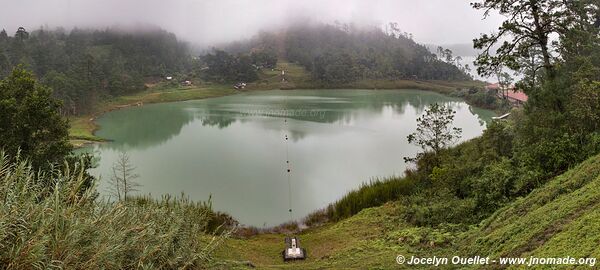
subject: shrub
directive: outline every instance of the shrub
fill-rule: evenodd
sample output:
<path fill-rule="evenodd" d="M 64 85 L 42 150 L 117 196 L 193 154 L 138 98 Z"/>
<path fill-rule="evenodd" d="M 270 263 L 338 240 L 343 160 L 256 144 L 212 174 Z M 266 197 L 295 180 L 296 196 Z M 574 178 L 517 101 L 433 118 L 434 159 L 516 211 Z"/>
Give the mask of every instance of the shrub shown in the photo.
<path fill-rule="evenodd" d="M 515 180 L 517 178 L 515 174 L 514 167 L 507 158 L 502 160 L 502 161 L 486 167 L 482 176 L 476 179 L 473 184 L 473 191 L 477 206 L 479 211 L 491 213 L 502 206 L 510 200 Z"/>
<path fill-rule="evenodd" d="M 444 223 L 459 224 L 473 224 L 479 221 L 479 217 L 476 211 L 476 205 L 474 199 L 459 199 L 448 194 L 434 196 L 430 194 L 424 193 L 405 198 L 402 202 L 401 215 L 409 223 L 416 226 L 428 226 L 433 227 Z"/>
<path fill-rule="evenodd" d="M 0 154 L 0 255 L 0 269 L 41 269 L 54 268 L 77 269 L 190 268 L 202 268 L 209 264 L 212 250 L 228 235 L 229 231 L 213 236 L 205 234 L 208 228 L 210 209 L 205 203 L 194 203 L 186 199 L 140 200 L 115 203 L 95 200 L 95 188 L 85 189 L 85 166 L 71 167 L 66 165 L 63 170 L 41 171 L 34 171 L 28 162 L 19 161 L 11 162 L 6 155 Z"/>
<path fill-rule="evenodd" d="M 456 226 L 446 226 L 442 228 L 418 227 L 410 227 L 397 231 L 388 234 L 389 240 L 397 242 L 401 244 L 407 244 L 411 246 L 423 246 L 436 247 L 448 245 L 455 239 L 457 233 L 463 230 L 457 230 Z"/>
<path fill-rule="evenodd" d="M 307 226 L 311 227 L 320 225 L 328 221 L 330 216 L 332 215 L 333 207 L 333 205 L 329 205 L 327 208 L 318 210 L 309 214 L 308 216 L 304 218 L 303 223 Z"/>

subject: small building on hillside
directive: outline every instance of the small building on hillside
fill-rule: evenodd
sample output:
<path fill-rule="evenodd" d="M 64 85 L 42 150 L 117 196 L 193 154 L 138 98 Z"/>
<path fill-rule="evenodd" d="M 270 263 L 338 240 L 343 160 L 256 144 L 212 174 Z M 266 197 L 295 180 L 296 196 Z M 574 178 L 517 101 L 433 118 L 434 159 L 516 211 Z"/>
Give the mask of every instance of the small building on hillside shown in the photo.
<path fill-rule="evenodd" d="M 515 105 L 519 106 L 523 104 L 528 100 L 528 96 L 521 90 L 517 89 L 513 84 L 507 87 L 503 87 L 498 83 L 494 83 L 486 85 L 486 90 L 490 91 L 494 91 L 499 98 L 506 98 L 510 102 Z"/>
<path fill-rule="evenodd" d="M 506 92 L 506 98 L 512 103 L 517 105 L 521 105 L 528 101 L 528 97 L 523 91 L 516 89 L 512 89 L 514 90 L 509 90 L 507 94 Z"/>
<path fill-rule="evenodd" d="M 500 87 L 499 83 L 492 83 L 494 84 L 489 84 L 484 87 L 488 90 L 492 90 L 497 91 L 501 88 Z"/>

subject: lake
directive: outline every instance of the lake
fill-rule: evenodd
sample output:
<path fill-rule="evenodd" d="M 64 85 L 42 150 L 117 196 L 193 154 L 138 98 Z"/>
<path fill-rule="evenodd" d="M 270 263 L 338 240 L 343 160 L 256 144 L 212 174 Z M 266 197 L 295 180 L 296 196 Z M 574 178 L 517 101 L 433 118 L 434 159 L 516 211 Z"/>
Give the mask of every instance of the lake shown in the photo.
<path fill-rule="evenodd" d="M 92 174 L 100 178 L 99 189 L 102 197 L 109 196 L 107 190 L 112 166 L 121 151 L 127 152 L 139 175 L 140 190 L 137 194 L 158 197 L 166 193 L 179 196 L 183 193 L 194 200 L 207 200 L 211 195 L 214 209 L 229 213 L 244 225 L 273 226 L 289 220 L 288 205 L 291 197 L 293 219 L 300 219 L 316 209 L 322 208 L 371 179 L 403 174 L 406 167 L 402 157 L 415 155 L 420 148 L 408 144 L 406 137 L 415 130 L 417 118 L 430 103 L 444 103 L 456 110 L 455 125 L 463 129 L 462 141 L 479 136 L 495 113 L 471 107 L 461 100 L 426 91 L 408 90 L 275 90 L 243 93 L 237 95 L 201 100 L 146 105 L 109 112 L 96 120 L 101 127 L 95 134 L 112 141 L 87 147 L 84 151 L 94 151 L 99 158 L 98 167 L 92 170 Z M 291 193 L 290 197 L 286 162 L 289 158 Z"/>

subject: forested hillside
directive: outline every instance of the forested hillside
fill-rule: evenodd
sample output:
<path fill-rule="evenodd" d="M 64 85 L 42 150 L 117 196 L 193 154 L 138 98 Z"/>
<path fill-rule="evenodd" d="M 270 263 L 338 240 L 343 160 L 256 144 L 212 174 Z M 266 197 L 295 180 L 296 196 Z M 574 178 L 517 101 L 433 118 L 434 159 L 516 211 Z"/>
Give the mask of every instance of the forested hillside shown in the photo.
<path fill-rule="evenodd" d="M 442 59 L 428 50 L 426 46 L 419 44 L 413 40 L 411 35 L 400 31 L 396 24 L 391 24 L 385 31 L 378 27 L 360 27 L 344 24 L 308 24 L 306 25 L 294 25 L 279 31 L 261 33 L 252 39 L 244 42 L 238 42 L 225 46 L 225 50 L 234 55 L 241 55 L 259 52 L 265 52 L 269 55 L 275 55 L 288 61 L 300 64 L 311 73 L 313 80 L 328 84 L 340 84 L 369 79 L 398 80 L 402 79 L 417 80 L 471 80 L 467 72 L 468 67 L 458 66 L 453 60 Z M 227 60 L 226 55 L 222 55 L 223 61 Z M 224 53 L 216 51 L 215 56 Z M 213 65 L 209 65 L 209 71 Z"/>
<path fill-rule="evenodd" d="M 205 81 L 228 84 L 258 81 L 261 69 L 270 70 L 276 67 L 277 61 L 289 61 L 304 67 L 310 75 L 310 80 L 319 85 L 337 85 L 367 80 L 471 80 L 466 67 L 456 65 L 454 61 L 432 54 L 426 47 L 415 42 L 409 34 L 401 32 L 394 23 L 385 31 L 378 27 L 356 27 L 348 25 L 311 24 L 291 26 L 280 31 L 264 32 L 249 40 L 230 44 L 195 58 L 186 43 L 179 41 L 174 34 L 159 29 L 125 30 L 109 28 L 103 30 L 83 29 L 38 29 L 30 32 L 22 27 L 12 34 L 4 30 L 0 32 L 0 77 L 6 77 L 14 67 L 21 65 L 26 69 L 32 71 L 38 80 L 53 89 L 53 95 L 62 101 L 61 114 L 66 115 L 78 115 L 92 112 L 97 103 L 108 98 L 130 94 L 144 89 L 146 82 L 169 76 L 186 80 L 196 78 Z"/>
<path fill-rule="evenodd" d="M 43 83 L 52 88 L 55 96 L 63 101 L 62 113 L 67 115 L 85 113 L 90 111 L 95 103 L 107 97 L 127 94 L 144 89 L 144 78 L 162 76 L 189 70 L 191 63 L 191 57 L 186 44 L 177 40 L 175 35 L 159 29 L 147 29 L 131 32 L 114 29 L 94 30 L 75 29 L 68 31 L 61 29 L 41 29 L 30 32 L 20 27 L 13 35 L 9 35 L 5 29 L 0 32 L 0 78 L 7 76 L 15 66 L 22 65 L 25 69 L 33 71 L 36 77 Z"/>
<path fill-rule="evenodd" d="M 345 25 L 338 26 L 328 25 L 318 26 L 299 26 L 291 28 L 286 32 L 285 55 L 289 60 L 298 62 L 310 70 L 315 78 L 320 80 L 334 83 L 351 81 L 359 78 L 364 79 L 413 79 L 465 80 L 470 79 L 468 75 L 451 63 L 446 63 L 433 54 L 424 46 L 415 42 L 409 34 L 403 33 L 396 27 L 387 33 L 379 28 L 369 28 L 363 29 Z"/>

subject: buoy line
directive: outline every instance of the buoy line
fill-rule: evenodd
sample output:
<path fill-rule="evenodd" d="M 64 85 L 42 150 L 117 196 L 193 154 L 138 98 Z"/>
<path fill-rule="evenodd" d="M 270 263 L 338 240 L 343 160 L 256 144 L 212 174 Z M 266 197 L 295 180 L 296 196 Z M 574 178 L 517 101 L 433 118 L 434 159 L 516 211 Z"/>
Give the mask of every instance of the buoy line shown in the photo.
<path fill-rule="evenodd" d="M 282 253 L 283 261 L 285 262 L 295 260 L 302 260 L 306 259 L 306 249 L 300 247 L 299 238 L 291 235 L 291 232 L 286 232 L 285 242 L 286 246 Z M 289 153 L 289 138 L 288 134 L 289 130 L 288 121 L 288 115 L 286 112 L 284 120 L 284 134 L 286 153 L 287 181 L 288 179 L 288 210 L 290 217 L 290 222 L 294 221 L 293 220 L 292 205 L 292 194 L 291 171 L 291 167 Z M 288 109 L 287 103 L 287 99 L 284 95 L 284 110 Z"/>
<path fill-rule="evenodd" d="M 288 134 L 285 134 L 284 139 L 285 139 L 286 155 L 287 178 L 288 184 L 288 210 L 290 217 L 290 221 L 293 220 L 292 199 L 292 194 L 291 173 L 291 166 L 289 156 L 289 138 Z M 288 121 L 287 116 L 284 120 L 284 129 L 287 133 L 288 128 L 286 127 L 288 127 L 287 123 Z"/>

